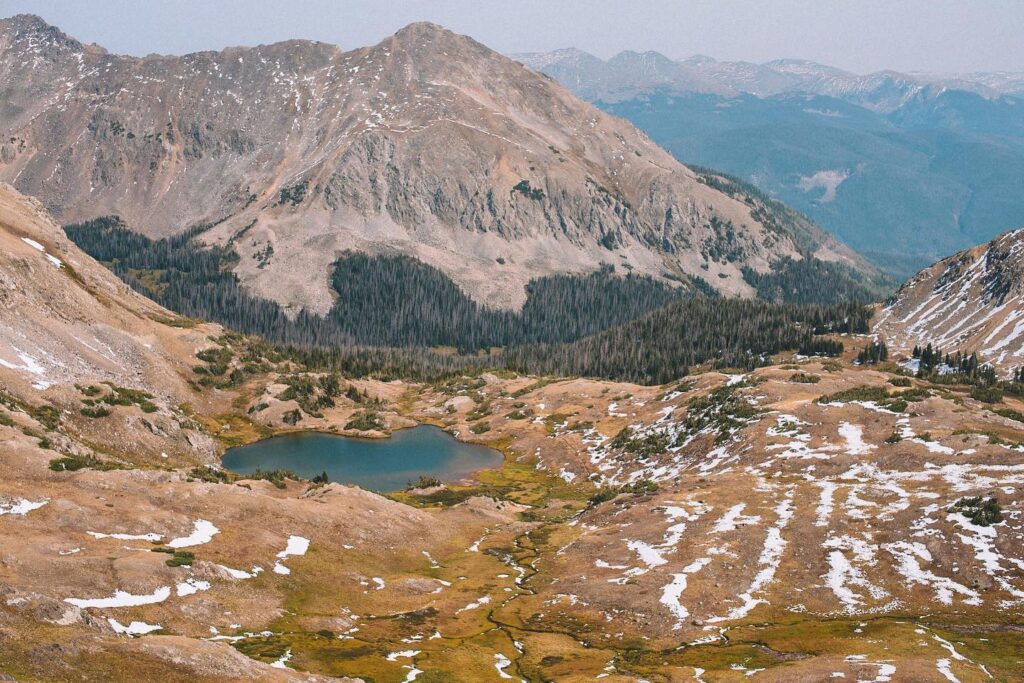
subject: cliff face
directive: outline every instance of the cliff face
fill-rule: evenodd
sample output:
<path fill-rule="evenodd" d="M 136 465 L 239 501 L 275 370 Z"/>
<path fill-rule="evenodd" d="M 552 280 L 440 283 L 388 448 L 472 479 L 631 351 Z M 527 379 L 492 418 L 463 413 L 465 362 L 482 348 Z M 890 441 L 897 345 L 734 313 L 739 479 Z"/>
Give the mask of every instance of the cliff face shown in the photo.
<path fill-rule="evenodd" d="M 903 286 L 886 305 L 875 327 L 876 331 L 903 348 L 933 343 L 945 351 L 961 350 L 978 353 L 981 358 L 1006 370 L 1024 364 L 1024 233 L 1024 228 L 1003 234 L 990 242 L 955 254 L 923 270 Z"/>
<path fill-rule="evenodd" d="M 469 39 L 431 24 L 414 24 L 375 46 L 344 53 L 334 46 L 304 41 L 181 56 L 122 57 L 80 43 L 34 17 L 20 16 L 0 23 L 0 80 L 6 84 L 0 106 L 0 178 L 37 197 L 64 223 L 115 213 L 147 236 L 168 236 L 201 224 L 216 224 L 203 239 L 233 243 L 242 258 L 236 272 L 254 290 L 277 301 L 322 312 L 332 304 L 328 283 L 330 265 L 342 249 L 397 250 L 438 266 L 477 300 L 513 308 L 526 298 L 522 287 L 530 278 L 558 272 L 583 272 L 606 262 L 651 275 L 700 276 L 726 294 L 751 295 L 739 271 L 745 265 L 764 272 L 777 258 L 805 254 L 862 265 L 857 257 L 816 228 L 794 227 L 755 196 L 727 195 L 704 182 L 625 121 L 601 113 L 551 81 Z"/>

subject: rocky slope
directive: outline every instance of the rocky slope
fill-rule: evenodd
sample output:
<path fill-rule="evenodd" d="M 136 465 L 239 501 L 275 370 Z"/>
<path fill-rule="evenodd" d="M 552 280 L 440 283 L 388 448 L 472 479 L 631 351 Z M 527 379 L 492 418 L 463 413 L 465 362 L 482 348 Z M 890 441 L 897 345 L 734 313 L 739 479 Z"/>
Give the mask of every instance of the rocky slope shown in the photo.
<path fill-rule="evenodd" d="M 43 401 L 72 422 L 79 441 L 63 435 L 50 439 L 73 454 L 93 457 L 98 452 L 87 443 L 102 442 L 101 451 L 132 455 L 144 452 L 202 460 L 214 452 L 213 441 L 180 409 L 182 404 L 196 400 L 188 381 L 196 352 L 211 345 L 210 338 L 221 334 L 219 326 L 180 321 L 174 315 L 133 292 L 117 278 L 74 246 L 37 201 L 20 195 L 8 185 L 0 184 L 0 335 L 0 394 L 30 406 Z M 92 397 L 108 397 L 132 408 L 116 408 L 111 420 L 93 420 L 79 413 L 84 390 Z"/>
<path fill-rule="evenodd" d="M 923 270 L 901 287 L 886 304 L 875 324 L 875 331 L 898 348 L 906 349 L 931 343 L 945 351 L 977 352 L 981 358 L 1005 370 L 1024 365 L 1024 230 L 1016 230 L 1004 234 L 988 243 L 955 254 Z"/>
<path fill-rule="evenodd" d="M 44 391 L 53 386 L 94 381 L 131 383 L 172 396 L 182 396 L 188 392 L 178 373 L 187 367 L 177 363 L 184 348 L 181 337 L 203 340 L 201 332 L 184 333 L 157 321 L 172 321 L 173 315 L 134 292 L 107 270 L 77 248 L 37 201 L 21 195 L 8 185 L 0 184 L 0 310 L 5 324 L 0 329 L 0 366 L 10 374 L 9 383 Z"/>
<path fill-rule="evenodd" d="M 169 236 L 200 224 L 216 223 L 203 239 L 232 242 L 242 257 L 236 272 L 255 291 L 281 302 L 323 312 L 332 304 L 327 275 L 341 249 L 393 250 L 413 255 L 441 268 L 477 300 L 509 308 L 522 303 L 529 278 L 552 273 L 588 271 L 605 261 L 651 275 L 697 275 L 725 293 L 751 295 L 739 271 L 744 264 L 763 272 L 778 258 L 806 254 L 863 266 L 855 255 L 816 228 L 798 238 L 754 196 L 730 197 L 707 185 L 630 125 L 575 99 L 559 85 L 465 37 L 431 24 L 415 24 L 374 46 L 347 52 L 326 44 L 298 41 L 174 57 L 124 58 L 78 42 L 35 17 L 21 16 L 0 22 L 0 78 L 6 84 L 0 111 L 0 177 L 41 200 L 64 223 L 107 214 L 119 214 L 132 228 L 152 236 Z"/>

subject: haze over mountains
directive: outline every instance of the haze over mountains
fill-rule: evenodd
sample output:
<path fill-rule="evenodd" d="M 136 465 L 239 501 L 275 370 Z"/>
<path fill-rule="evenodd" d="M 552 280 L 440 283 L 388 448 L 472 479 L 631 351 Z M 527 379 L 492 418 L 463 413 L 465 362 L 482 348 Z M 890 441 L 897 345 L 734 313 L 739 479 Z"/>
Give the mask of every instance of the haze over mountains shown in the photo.
<path fill-rule="evenodd" d="M 805 219 L 731 184 L 729 190 L 680 164 L 632 126 L 583 103 L 555 83 L 465 37 L 431 24 L 415 24 L 375 46 L 346 52 L 326 44 L 303 41 L 174 57 L 125 58 L 78 42 L 36 17 L 20 16 L 0 23 L 0 76 L 7 85 L 0 109 L 0 178 L 41 199 L 63 223 L 116 214 L 132 229 L 156 238 L 214 224 L 202 239 L 231 245 L 241 257 L 234 270 L 249 289 L 281 304 L 324 314 L 332 305 L 331 265 L 346 249 L 410 254 L 442 270 L 477 301 L 508 309 L 522 304 L 529 279 L 560 272 L 589 272 L 606 263 L 641 274 L 684 281 L 697 276 L 725 294 L 754 295 L 741 269 L 764 273 L 785 258 L 794 262 L 812 256 L 869 271 L 859 257 Z"/>
<path fill-rule="evenodd" d="M 741 61 L 721 61 L 701 54 L 677 61 L 655 51 L 640 52 L 624 51 L 606 61 L 574 47 L 543 53 L 520 53 L 511 56 L 528 67 L 549 74 L 584 99 L 613 102 L 659 87 L 676 92 L 698 92 L 734 95 L 748 93 L 763 97 L 796 92 L 824 95 L 846 100 L 876 111 L 892 111 L 919 93 L 931 90 L 962 90 L 990 98 L 1006 95 L 1024 95 L 1024 72 L 984 72 L 955 75 L 885 71 L 862 75 L 807 60 L 780 59 L 760 64 Z"/>
<path fill-rule="evenodd" d="M 1024 224 L 1024 73 L 981 73 L 957 75 L 907 74 L 889 71 L 860 75 L 807 61 L 780 60 L 763 64 L 718 61 L 702 56 L 676 62 L 658 53 L 624 52 L 607 61 L 571 49 L 542 54 L 516 55 L 525 65 L 553 76 L 573 91 L 610 112 L 628 118 L 683 162 L 713 167 L 741 177 L 811 217 L 880 266 L 904 277 L 940 258 Z"/>

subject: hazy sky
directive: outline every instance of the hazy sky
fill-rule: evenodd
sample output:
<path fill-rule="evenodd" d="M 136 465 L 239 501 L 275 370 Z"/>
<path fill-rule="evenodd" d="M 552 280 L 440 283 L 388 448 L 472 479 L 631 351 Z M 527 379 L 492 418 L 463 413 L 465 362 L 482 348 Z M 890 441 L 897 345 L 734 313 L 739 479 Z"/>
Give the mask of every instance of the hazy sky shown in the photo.
<path fill-rule="evenodd" d="M 660 51 L 673 58 L 703 53 L 717 58 L 762 61 L 783 57 L 811 59 L 860 72 L 883 69 L 945 71 L 998 70 L 1024 71 L 1024 0 L 331 0 L 0 0 L 0 17 L 31 11 L 81 40 L 97 43 L 114 52 L 140 55 L 152 52 L 173 54 L 297 38 L 315 39 L 352 48 L 374 43 L 417 19 L 435 21 L 505 53 L 535 51 L 574 46 L 606 58 L 623 49 Z"/>

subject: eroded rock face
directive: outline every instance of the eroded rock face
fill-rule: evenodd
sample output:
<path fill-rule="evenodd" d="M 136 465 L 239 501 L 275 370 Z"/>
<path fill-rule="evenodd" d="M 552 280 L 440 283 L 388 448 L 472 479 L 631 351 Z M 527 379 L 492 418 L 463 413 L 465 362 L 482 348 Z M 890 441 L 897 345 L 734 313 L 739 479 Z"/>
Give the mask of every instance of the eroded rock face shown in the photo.
<path fill-rule="evenodd" d="M 955 254 L 923 270 L 901 287 L 885 306 L 874 329 L 901 349 L 931 343 L 945 351 L 978 352 L 981 358 L 1005 370 L 1019 366 L 1024 348 L 1024 324 L 1017 322 L 1024 313 L 1024 229 L 1005 233 L 988 243 Z"/>
<path fill-rule="evenodd" d="M 778 257 L 815 253 L 820 258 L 861 262 L 813 225 L 797 225 L 757 198 L 723 191 L 680 164 L 633 127 L 578 100 L 559 85 L 469 39 L 431 24 L 413 24 L 377 45 L 348 52 L 326 44 L 298 41 L 173 57 L 124 58 L 78 42 L 34 17 L 20 16 L 0 23 L 0 74 L 7 85 L 0 111 L 0 178 L 41 199 L 62 223 L 117 213 L 134 229 L 154 237 L 179 233 L 198 224 L 219 222 L 206 239 L 233 243 L 242 258 L 236 271 L 247 285 L 271 299 L 321 312 L 330 307 L 329 266 L 343 249 L 392 250 L 413 255 L 441 268 L 476 299 L 507 308 L 522 304 L 528 279 L 557 272 L 582 272 L 610 263 L 653 275 L 699 275 L 725 293 L 750 295 L 739 269 L 746 265 L 763 272 Z"/>

